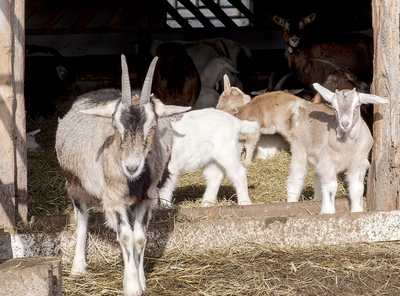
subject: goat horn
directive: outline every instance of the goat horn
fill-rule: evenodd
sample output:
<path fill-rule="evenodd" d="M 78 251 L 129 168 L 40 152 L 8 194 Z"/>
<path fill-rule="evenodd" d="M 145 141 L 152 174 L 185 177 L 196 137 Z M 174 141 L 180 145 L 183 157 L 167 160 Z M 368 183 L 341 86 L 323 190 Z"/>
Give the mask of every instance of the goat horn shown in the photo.
<path fill-rule="evenodd" d="M 145 80 L 144 81 L 141 93 L 141 99 L 140 103 L 143 104 L 145 104 L 149 102 L 151 93 L 152 83 L 154 71 L 158 60 L 158 56 L 154 57 L 148 69 Z"/>
<path fill-rule="evenodd" d="M 125 106 L 129 106 L 132 104 L 131 99 L 131 89 L 130 85 L 128 68 L 126 60 L 125 55 L 121 54 L 121 65 L 122 71 L 121 84 L 122 98 L 122 102 Z"/>
<path fill-rule="evenodd" d="M 283 85 L 286 80 L 294 74 L 294 72 L 291 72 L 287 74 L 280 79 L 276 85 L 274 89 L 274 91 L 281 90 Z"/>
<path fill-rule="evenodd" d="M 328 64 L 335 68 L 337 70 L 339 70 L 343 68 L 346 68 L 343 64 L 336 60 L 331 58 L 309 58 L 309 60 L 313 61 L 317 61 Z"/>

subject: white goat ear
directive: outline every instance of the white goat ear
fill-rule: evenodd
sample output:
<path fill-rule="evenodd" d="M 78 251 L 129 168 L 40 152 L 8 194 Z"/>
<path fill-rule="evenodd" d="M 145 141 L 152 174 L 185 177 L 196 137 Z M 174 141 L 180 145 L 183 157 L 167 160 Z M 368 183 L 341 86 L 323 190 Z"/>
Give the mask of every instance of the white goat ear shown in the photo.
<path fill-rule="evenodd" d="M 334 93 L 317 83 L 313 83 L 313 86 L 327 102 L 332 103 L 332 100 L 334 96 Z"/>
<path fill-rule="evenodd" d="M 159 99 L 154 98 L 153 101 L 155 105 L 155 113 L 160 117 L 166 117 L 183 113 L 188 111 L 192 108 L 190 107 L 185 107 L 173 105 L 166 105 L 162 103 Z"/>
<path fill-rule="evenodd" d="M 96 115 L 104 117 L 112 117 L 112 116 L 116 110 L 116 109 L 118 102 L 119 101 L 115 101 L 103 106 L 98 106 L 93 108 L 82 110 L 79 111 L 86 114 Z"/>
<path fill-rule="evenodd" d="M 229 94 L 231 87 L 230 81 L 228 76 L 226 74 L 223 76 L 224 82 L 224 92 L 228 94 Z"/>
<path fill-rule="evenodd" d="M 361 103 L 364 104 L 372 104 L 387 103 L 388 101 L 388 100 L 375 95 L 362 93 L 358 93 L 360 100 Z"/>

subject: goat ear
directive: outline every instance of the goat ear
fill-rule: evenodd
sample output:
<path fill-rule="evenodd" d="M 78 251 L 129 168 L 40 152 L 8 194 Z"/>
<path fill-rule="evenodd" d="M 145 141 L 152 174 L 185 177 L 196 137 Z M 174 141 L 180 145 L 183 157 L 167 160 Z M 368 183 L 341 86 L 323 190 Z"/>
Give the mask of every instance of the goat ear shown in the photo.
<path fill-rule="evenodd" d="M 119 101 L 115 101 L 103 106 L 98 106 L 93 108 L 82 110 L 79 111 L 86 114 L 96 115 L 104 117 L 112 117 L 116 109 L 117 105 Z"/>
<path fill-rule="evenodd" d="M 273 18 L 274 22 L 277 24 L 282 26 L 283 28 L 285 21 L 284 19 L 279 17 L 280 16 L 274 15 Z"/>
<path fill-rule="evenodd" d="M 326 88 L 317 83 L 314 83 L 313 86 L 318 92 L 328 103 L 332 103 L 332 100 L 335 94 Z"/>
<path fill-rule="evenodd" d="M 190 106 L 186 107 L 179 106 L 173 105 L 166 105 L 162 103 L 159 99 L 154 98 L 152 101 L 154 102 L 155 108 L 155 113 L 160 117 L 166 117 L 179 114 L 184 113 L 190 110 L 191 108 Z"/>
<path fill-rule="evenodd" d="M 308 16 L 304 18 L 303 17 L 303 21 L 305 25 L 311 23 L 313 20 L 314 22 L 315 17 L 316 17 L 315 13 L 313 13 Z"/>
<path fill-rule="evenodd" d="M 361 103 L 364 104 L 372 104 L 387 103 L 388 101 L 388 100 L 375 95 L 362 93 L 358 93 L 360 100 Z"/>
<path fill-rule="evenodd" d="M 229 94 L 231 87 L 230 81 L 228 76 L 226 74 L 223 76 L 224 82 L 224 92 L 228 94 Z"/>

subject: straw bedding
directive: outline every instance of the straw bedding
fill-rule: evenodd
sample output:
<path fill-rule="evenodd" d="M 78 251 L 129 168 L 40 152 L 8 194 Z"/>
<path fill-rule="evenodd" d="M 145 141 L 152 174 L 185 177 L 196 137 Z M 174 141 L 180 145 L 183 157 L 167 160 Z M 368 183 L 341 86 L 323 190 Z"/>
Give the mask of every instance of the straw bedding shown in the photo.
<path fill-rule="evenodd" d="M 160 258 L 146 258 L 145 266 L 148 289 L 145 295 L 398 295 L 400 291 L 400 256 L 398 243 L 380 243 L 345 246 L 316 247 L 303 249 L 278 249 L 272 246 L 255 244 L 250 242 L 240 241 L 233 245 L 219 249 L 199 250 L 182 247 L 178 250 L 164 252 Z M 35 136 L 42 149 L 28 157 L 28 194 L 30 215 L 50 215 L 71 213 L 73 209 L 64 189 L 65 180 L 57 161 L 54 146 L 55 134 L 58 121 L 57 117 L 47 119 L 41 117 L 35 120 L 27 119 L 27 132 L 39 128 L 41 132 Z M 70 275 L 70 263 L 65 261 L 63 269 L 63 295 L 122 295 L 123 262 L 121 256 L 100 259 L 88 259 L 88 271 L 86 276 L 74 277 Z M 248 183 L 250 199 L 256 204 L 263 204 L 285 202 L 285 184 L 289 169 L 290 153 L 282 152 L 270 160 L 255 160 L 248 168 Z M 200 205 L 204 187 L 203 179 L 200 171 L 181 175 L 174 196 L 175 207 L 196 207 Z M 224 179 L 218 194 L 218 205 L 236 204 L 235 191 L 229 179 Z M 313 172 L 311 168 L 306 181 L 302 196 L 303 200 L 313 199 Z M 347 198 L 344 182 L 339 177 L 338 198 Z M 105 227 L 102 223 L 95 227 Z"/>

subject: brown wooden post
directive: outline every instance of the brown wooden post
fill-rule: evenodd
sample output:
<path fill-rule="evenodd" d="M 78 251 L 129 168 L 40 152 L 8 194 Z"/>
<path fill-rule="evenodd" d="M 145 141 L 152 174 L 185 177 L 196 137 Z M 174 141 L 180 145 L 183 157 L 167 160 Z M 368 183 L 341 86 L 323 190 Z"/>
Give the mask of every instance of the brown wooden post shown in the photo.
<path fill-rule="evenodd" d="M 400 115 L 399 105 L 400 85 L 399 56 L 400 52 L 399 37 L 399 24 L 400 0 L 390 1 L 372 0 L 372 12 L 374 36 L 374 77 L 371 89 L 372 93 L 388 99 L 389 103 L 375 106 L 374 123 L 374 147 L 372 153 L 372 159 L 368 177 L 367 204 L 369 210 L 390 210 L 399 208 L 400 174 L 400 121 L 399 123 Z"/>
<path fill-rule="evenodd" d="M 0 103 L 0 226 L 5 228 L 14 227 L 19 220 L 27 221 L 26 196 L 27 192 L 26 153 L 25 114 L 23 96 L 24 33 L 24 6 L 25 4 L 23 0 L 0 0 Z M 21 212 L 18 212 L 18 200 L 20 194 L 24 205 L 21 208 Z"/>

